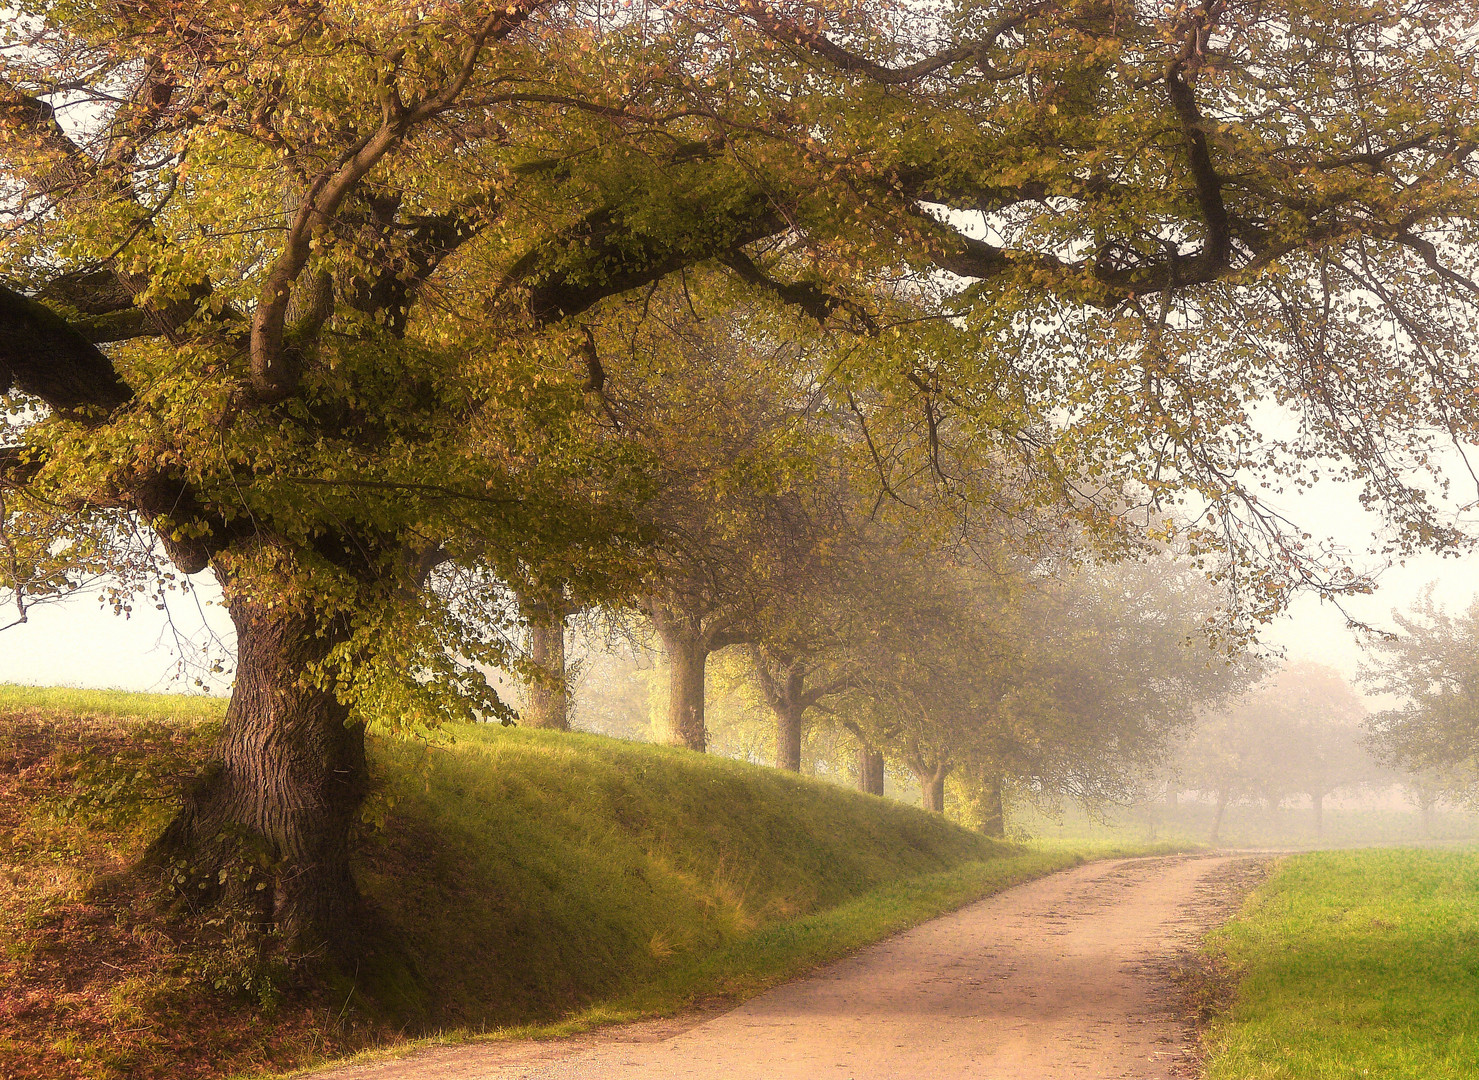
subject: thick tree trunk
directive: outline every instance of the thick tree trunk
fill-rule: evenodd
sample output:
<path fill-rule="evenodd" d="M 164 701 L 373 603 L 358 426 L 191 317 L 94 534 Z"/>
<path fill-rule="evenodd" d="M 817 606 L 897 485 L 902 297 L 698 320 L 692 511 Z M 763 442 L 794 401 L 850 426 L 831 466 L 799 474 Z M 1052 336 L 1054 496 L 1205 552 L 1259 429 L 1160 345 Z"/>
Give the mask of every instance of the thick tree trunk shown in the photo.
<path fill-rule="evenodd" d="M 1436 800 L 1426 797 L 1420 797 L 1418 805 L 1423 838 L 1431 838 L 1434 806 Z"/>
<path fill-rule="evenodd" d="M 801 767 L 803 726 L 802 721 L 803 708 L 791 701 L 774 708 L 776 720 L 776 767 L 780 769 L 799 772 Z"/>
<path fill-rule="evenodd" d="M 565 629 L 563 615 L 541 611 L 530 618 L 530 659 L 533 665 L 546 675 L 545 679 L 531 680 L 527 687 L 528 701 L 523 718 L 524 726 L 569 731 L 568 692 L 566 677 Z"/>
<path fill-rule="evenodd" d="M 782 680 L 770 683 L 770 703 L 776 718 L 776 767 L 798 773 L 801 768 L 801 759 L 804 715 L 808 707 L 806 696 L 806 667 L 799 661 L 788 664 Z"/>
<path fill-rule="evenodd" d="M 885 761 L 882 753 L 864 744 L 859 746 L 857 763 L 858 767 L 858 789 L 865 793 L 881 796 L 884 794 L 885 772 Z"/>
<path fill-rule="evenodd" d="M 981 816 L 980 829 L 985 835 L 996 838 L 1005 838 L 1003 790 L 1003 779 L 998 775 L 988 775 L 984 778 L 981 800 Z"/>
<path fill-rule="evenodd" d="M 310 616 L 256 600 L 233 599 L 228 605 L 239 637 L 236 676 L 222 740 L 220 766 L 203 781 L 151 851 L 155 861 L 185 874 L 194 900 L 254 903 L 264 921 L 277 928 L 292 949 L 303 954 L 327 945 L 334 954 L 346 956 L 357 936 L 362 903 L 349 866 L 349 833 L 365 793 L 364 732 L 332 692 L 310 686 L 304 672 L 322 663 L 341 636 Z"/>
<path fill-rule="evenodd" d="M 663 644 L 669 667 L 668 743 L 704 753 L 707 745 L 705 714 L 705 681 L 708 646 L 703 636 L 681 620 L 653 619 Z"/>
<path fill-rule="evenodd" d="M 921 784 L 923 795 L 923 809 L 933 812 L 943 813 L 945 808 L 944 797 L 944 790 L 945 778 L 942 774 L 921 779 Z"/>
<path fill-rule="evenodd" d="M 927 754 L 912 740 L 910 746 L 904 757 L 905 763 L 920 785 L 922 794 L 922 805 L 925 810 L 944 813 L 944 788 L 945 780 L 952 768 L 952 764 L 944 757 L 935 757 L 932 765 Z"/>
<path fill-rule="evenodd" d="M 1219 842 L 1220 832 L 1229 798 L 1229 793 L 1225 791 L 1218 791 L 1216 807 L 1211 830 L 1208 841 L 1210 845 L 1215 845 Z"/>
<path fill-rule="evenodd" d="M 1313 820 L 1316 835 L 1323 835 L 1323 817 L 1325 793 L 1311 793 L 1312 800 Z"/>
<path fill-rule="evenodd" d="M 948 771 L 938 765 L 931 769 L 918 762 L 908 761 L 909 766 L 921 788 L 923 810 L 944 813 L 944 783 Z"/>

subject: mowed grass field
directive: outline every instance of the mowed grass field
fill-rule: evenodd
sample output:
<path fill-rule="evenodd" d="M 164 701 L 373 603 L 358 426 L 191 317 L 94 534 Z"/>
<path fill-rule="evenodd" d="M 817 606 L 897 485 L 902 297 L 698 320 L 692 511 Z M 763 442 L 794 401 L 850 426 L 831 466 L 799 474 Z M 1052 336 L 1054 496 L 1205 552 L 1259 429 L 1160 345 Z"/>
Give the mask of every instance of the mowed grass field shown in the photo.
<path fill-rule="evenodd" d="M 6 1080 L 210 1077 L 260 1074 L 421 1037 L 518 1031 L 554 1034 L 616 1020 L 671 1013 L 703 999 L 740 999 L 879 938 L 1013 883 L 1082 861 L 1083 851 L 1002 844 L 912 807 L 775 770 L 683 751 L 592 736 L 479 726 L 450 728 L 421 740 L 371 738 L 372 791 L 356 841 L 358 879 L 377 917 L 379 938 L 360 969 L 342 985 L 299 986 L 287 959 L 223 910 L 198 910 L 132 868 L 206 764 L 224 712 L 220 699 L 0 687 L 0 1076 Z"/>
<path fill-rule="evenodd" d="M 1206 1080 L 1472 1080 L 1479 1075 L 1479 850 L 1370 849 L 1302 854 L 1286 858 L 1240 914 L 1208 939 L 1213 962 L 1235 985 L 1231 1005 L 1206 1034 Z"/>

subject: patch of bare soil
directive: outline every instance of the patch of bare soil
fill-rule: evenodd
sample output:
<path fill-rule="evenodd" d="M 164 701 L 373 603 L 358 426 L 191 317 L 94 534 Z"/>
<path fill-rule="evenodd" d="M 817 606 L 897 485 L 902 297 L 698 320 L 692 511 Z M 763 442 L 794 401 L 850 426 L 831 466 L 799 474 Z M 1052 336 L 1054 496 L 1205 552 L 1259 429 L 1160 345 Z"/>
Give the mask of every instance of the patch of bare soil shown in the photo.
<path fill-rule="evenodd" d="M 334 1080 L 674 1080 L 679 1077 L 724 1080 L 872 1080 L 915 1075 L 937 1080 L 1172 1080 L 1196 1075 L 1196 1034 L 1186 1003 L 1188 961 L 1205 931 L 1229 914 L 1260 874 L 1264 856 L 1213 855 L 1130 859 L 1090 864 L 1015 888 L 902 934 L 724 1013 L 610 1029 L 573 1040 L 484 1043 L 426 1051 L 399 1061 L 357 1065 L 319 1075 Z"/>
<path fill-rule="evenodd" d="M 1267 879 L 1277 860 L 1276 855 L 1264 854 L 1232 860 L 1206 878 L 1199 887 L 1188 914 L 1189 932 L 1183 935 L 1175 952 L 1157 966 L 1156 972 L 1169 996 L 1168 1006 L 1180 1015 L 1194 1037 L 1192 1063 L 1187 1075 L 1200 1077 L 1201 1039 L 1213 1019 L 1227 1010 L 1232 1003 L 1237 983 L 1236 974 L 1224 967 L 1218 956 L 1203 950 L 1200 945 L 1207 929 L 1220 925 L 1237 912 L 1244 899 Z"/>

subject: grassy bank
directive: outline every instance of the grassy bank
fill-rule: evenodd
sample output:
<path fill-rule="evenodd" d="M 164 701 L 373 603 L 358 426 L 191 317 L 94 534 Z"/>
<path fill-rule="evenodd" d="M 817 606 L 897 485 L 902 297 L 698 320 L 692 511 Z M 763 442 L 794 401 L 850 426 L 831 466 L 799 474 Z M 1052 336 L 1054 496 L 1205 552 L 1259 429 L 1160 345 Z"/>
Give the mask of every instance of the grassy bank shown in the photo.
<path fill-rule="evenodd" d="M 1219 968 L 1236 984 L 1232 1006 L 1208 1032 L 1207 1080 L 1336 1080 L 1342 1078 L 1469 1080 L 1479 1072 L 1479 852 L 1388 849 L 1350 852 L 1320 852 L 1288 857 L 1239 916 L 1214 935 L 1208 945 Z"/>
<path fill-rule="evenodd" d="M 375 788 L 357 844 L 357 875 L 382 924 L 378 947 L 349 986 L 300 986 L 281 956 L 228 916 L 175 902 L 130 869 L 206 759 L 218 728 L 219 702 L 2 688 L 0 706 L 0 1077 L 200 1077 L 280 1069 L 424 1034 L 535 1026 L 549 1032 L 680 1009 L 698 998 L 743 997 L 896 930 L 1009 884 L 1080 860 L 1073 850 L 1042 851 L 996 843 L 911 807 L 747 764 L 597 737 L 478 727 L 449 729 L 434 744 L 371 740 Z"/>
<path fill-rule="evenodd" d="M 759 929 L 841 905 L 880 885 L 954 869 L 972 862 L 1014 860 L 1020 853 L 907 806 L 748 764 L 596 736 L 482 727 L 448 728 L 451 745 L 380 744 L 375 755 L 395 817 L 367 840 L 359 877 L 395 927 L 426 980 L 439 988 L 427 1019 L 438 1027 L 534 1022 L 661 984 L 682 968 L 753 937 Z"/>
<path fill-rule="evenodd" d="M 72 720 L 92 718 L 108 720 L 190 722 L 219 721 L 225 716 L 227 698 L 216 696 L 133 692 L 118 690 L 60 687 L 38 687 L 18 684 L 0 683 L 0 716 L 30 715 Z"/>

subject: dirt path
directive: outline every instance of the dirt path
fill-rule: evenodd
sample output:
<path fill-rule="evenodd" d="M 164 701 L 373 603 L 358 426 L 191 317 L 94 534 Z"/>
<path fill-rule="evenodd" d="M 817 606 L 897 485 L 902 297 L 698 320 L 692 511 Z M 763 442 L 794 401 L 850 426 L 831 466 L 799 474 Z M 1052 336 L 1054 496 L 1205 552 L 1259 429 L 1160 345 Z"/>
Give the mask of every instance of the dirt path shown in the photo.
<path fill-rule="evenodd" d="M 354 1066 L 319 1076 L 336 1080 L 877 1080 L 906 1076 L 935 1080 L 1160 1080 L 1191 1076 L 1192 1035 L 1175 1013 L 1175 990 L 1168 975 L 1180 954 L 1241 895 L 1261 859 L 1226 855 L 1120 860 L 1090 864 L 1017 887 L 916 928 L 721 1014 L 705 1018 L 634 1025 L 558 1042 L 486 1043 L 430 1050 L 399 1061 Z"/>

